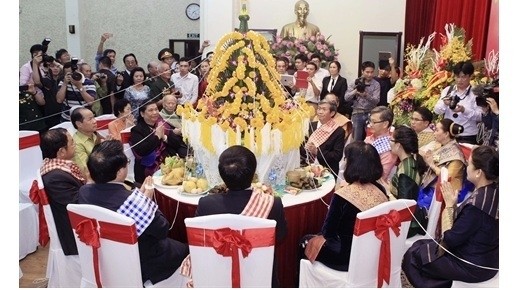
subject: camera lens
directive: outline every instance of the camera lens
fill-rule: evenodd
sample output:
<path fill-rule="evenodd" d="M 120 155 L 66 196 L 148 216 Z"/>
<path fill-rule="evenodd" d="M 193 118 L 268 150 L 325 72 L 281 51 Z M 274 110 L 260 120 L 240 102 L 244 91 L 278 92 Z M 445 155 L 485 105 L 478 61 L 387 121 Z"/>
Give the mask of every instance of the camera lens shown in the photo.
<path fill-rule="evenodd" d="M 82 79 L 82 75 L 78 72 L 73 72 L 72 75 L 72 79 L 74 79 L 76 81 L 80 81 Z"/>

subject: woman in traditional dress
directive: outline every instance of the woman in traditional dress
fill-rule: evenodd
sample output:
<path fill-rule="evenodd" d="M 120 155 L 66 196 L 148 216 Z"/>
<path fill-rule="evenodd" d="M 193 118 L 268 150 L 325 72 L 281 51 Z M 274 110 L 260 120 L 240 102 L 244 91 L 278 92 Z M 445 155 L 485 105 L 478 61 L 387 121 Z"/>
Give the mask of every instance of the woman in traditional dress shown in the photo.
<path fill-rule="evenodd" d="M 344 173 L 346 184 L 337 190 L 332 198 L 329 210 L 319 235 L 309 235 L 304 237 L 300 244 L 306 247 L 304 252 L 307 258 L 312 262 L 316 260 L 333 269 L 341 271 L 347 271 L 349 262 L 356 214 L 388 201 L 384 187 L 377 182 L 382 176 L 382 167 L 379 154 L 373 146 L 362 141 L 356 141 L 345 146 L 346 163 Z"/>
<path fill-rule="evenodd" d="M 390 184 L 390 192 L 396 199 L 409 199 L 418 200 L 419 186 L 422 176 L 427 169 L 427 165 L 419 154 L 418 149 L 418 140 L 417 135 L 414 130 L 408 127 L 403 126 L 396 128 L 390 142 L 392 153 L 399 157 L 400 162 L 395 173 L 392 177 Z M 418 234 L 425 234 L 417 221 L 413 220 L 408 233 L 408 237 Z M 421 223 L 425 220 L 423 216 L 419 216 L 416 211 L 415 216 Z"/>
<path fill-rule="evenodd" d="M 457 206 L 458 193 L 449 182 L 442 182 L 442 192 L 445 203 L 445 207 L 442 213 L 442 231 L 443 235 L 439 243 L 431 239 L 418 240 L 404 255 L 402 267 L 409 281 L 416 287 L 428 288 L 445 287 L 451 287 L 453 280 L 457 280 L 472 283 L 482 282 L 490 279 L 496 275 L 499 265 L 499 225 L 498 212 L 499 192 L 497 183 L 499 170 L 499 155 L 493 147 L 481 146 L 474 149 L 469 157 L 467 169 L 467 179 L 474 184 L 475 190 L 464 202 Z"/>
<path fill-rule="evenodd" d="M 145 83 L 146 74 L 144 69 L 140 67 L 136 67 L 131 71 L 130 78 L 130 87 L 127 88 L 124 94 L 124 98 L 130 102 L 131 106 L 133 110 L 134 119 L 139 117 L 138 109 L 149 96 L 150 94 L 150 88 Z"/>
<path fill-rule="evenodd" d="M 186 153 L 186 149 L 179 151 L 174 147 L 177 142 L 176 137 L 171 134 L 165 134 L 164 125 L 157 121 L 161 119 L 156 100 L 146 100 L 139 108 L 139 117 L 136 125 L 131 130 L 131 137 L 130 142 L 132 150 L 135 156 L 134 173 L 136 182 L 142 183 L 146 177 L 151 175 L 156 172 L 166 156 L 172 156 L 178 153 L 180 157 L 185 157 Z"/>
<path fill-rule="evenodd" d="M 464 129 L 462 125 L 455 123 L 449 119 L 442 119 L 436 126 L 436 130 L 434 134 L 436 140 L 419 149 L 422 152 L 427 149 L 422 155 L 426 163 L 430 168 L 424 177 L 421 186 L 424 190 L 424 196 L 419 197 L 419 205 L 429 208 L 434 190 L 427 190 L 434 187 L 438 176 L 440 176 L 441 170 L 444 166 L 448 171 L 449 180 L 454 190 L 461 190 L 463 185 L 465 170 L 465 159 L 459 145 L 455 139 L 456 136 L 463 132 Z M 465 197 L 462 194 L 460 201 Z"/>

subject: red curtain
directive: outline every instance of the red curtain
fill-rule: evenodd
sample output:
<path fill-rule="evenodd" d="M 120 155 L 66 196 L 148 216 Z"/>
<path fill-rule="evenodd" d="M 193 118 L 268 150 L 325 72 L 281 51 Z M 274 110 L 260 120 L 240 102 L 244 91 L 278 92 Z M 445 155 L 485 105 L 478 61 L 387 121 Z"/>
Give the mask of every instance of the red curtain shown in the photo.
<path fill-rule="evenodd" d="M 407 0 L 406 7 L 405 38 L 405 43 L 417 44 L 422 37 L 426 37 L 433 32 L 445 34 L 444 27 L 446 23 L 453 23 L 462 28 L 466 31 L 467 40 L 473 38 L 473 46 L 472 50 L 473 56 L 473 60 L 484 59 L 486 52 L 486 46 L 488 33 L 491 4 L 492 0 L 431 0 L 427 1 L 423 0 Z M 441 44 L 441 37 L 436 37 L 432 44 L 433 48 L 439 48 Z"/>

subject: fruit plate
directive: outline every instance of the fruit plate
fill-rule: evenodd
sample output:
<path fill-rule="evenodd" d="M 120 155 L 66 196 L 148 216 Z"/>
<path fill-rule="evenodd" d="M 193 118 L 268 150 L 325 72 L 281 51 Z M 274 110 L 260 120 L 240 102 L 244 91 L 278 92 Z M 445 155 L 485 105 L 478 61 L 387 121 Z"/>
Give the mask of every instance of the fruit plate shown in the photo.
<path fill-rule="evenodd" d="M 178 186 L 177 188 L 177 192 L 182 195 L 187 196 L 202 196 L 207 194 L 208 192 L 209 194 L 210 189 L 204 191 L 200 193 L 193 193 L 185 192 L 182 186 Z"/>
<path fill-rule="evenodd" d="M 152 177 L 155 186 L 168 189 L 176 189 L 181 186 L 181 184 L 175 185 L 166 185 L 162 184 L 162 180 L 163 176 L 161 172 L 161 170 L 157 170 Z"/>

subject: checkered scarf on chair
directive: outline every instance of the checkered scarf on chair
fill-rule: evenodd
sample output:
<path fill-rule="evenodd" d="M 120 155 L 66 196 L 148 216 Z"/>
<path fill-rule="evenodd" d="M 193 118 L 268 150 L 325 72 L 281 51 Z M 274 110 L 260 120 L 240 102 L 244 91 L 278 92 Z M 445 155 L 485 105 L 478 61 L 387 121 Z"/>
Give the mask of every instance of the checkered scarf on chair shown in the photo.
<path fill-rule="evenodd" d="M 157 204 L 149 198 L 136 188 L 132 193 L 118 209 L 117 212 L 126 216 L 134 220 L 138 236 L 139 237 L 145 230 L 149 226 L 153 219 L 157 210 Z"/>

